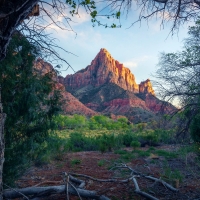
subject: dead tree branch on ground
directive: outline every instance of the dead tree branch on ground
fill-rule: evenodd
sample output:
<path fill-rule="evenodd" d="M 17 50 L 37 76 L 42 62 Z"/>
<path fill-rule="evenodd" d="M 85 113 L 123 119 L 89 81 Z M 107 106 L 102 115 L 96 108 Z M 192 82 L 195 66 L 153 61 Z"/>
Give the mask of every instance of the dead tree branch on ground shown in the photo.
<path fill-rule="evenodd" d="M 65 173 L 64 183 L 65 184 L 56 186 L 36 187 L 36 186 L 19 189 L 10 189 L 4 190 L 3 194 L 4 198 L 9 198 L 9 199 L 22 197 L 24 195 L 33 198 L 38 198 L 46 196 L 49 196 L 53 194 L 66 194 L 67 199 L 69 199 L 69 195 L 71 195 L 78 196 L 80 200 L 83 197 L 92 199 L 105 200 L 109 200 L 109 198 L 103 195 L 99 194 L 95 191 L 92 191 L 85 189 L 86 183 L 85 179 L 86 180 L 90 180 L 98 182 L 106 182 L 121 183 L 121 184 L 125 183 L 129 183 L 133 182 L 135 189 L 135 193 L 147 198 L 148 199 L 153 200 L 157 200 L 157 198 L 145 192 L 140 189 L 138 183 L 137 178 L 143 178 L 151 180 L 157 182 L 155 183 L 160 183 L 167 188 L 174 192 L 175 192 L 179 191 L 171 185 L 162 180 L 163 179 L 156 178 L 152 176 L 143 174 L 134 170 L 134 169 L 127 165 L 122 163 L 117 165 L 110 169 L 113 171 L 113 170 L 122 169 L 126 169 L 130 171 L 130 175 L 125 179 L 114 178 L 110 179 L 103 179 L 95 178 L 91 176 L 83 174 L 71 173 Z M 76 177 L 81 177 L 85 180 L 82 180 Z"/>

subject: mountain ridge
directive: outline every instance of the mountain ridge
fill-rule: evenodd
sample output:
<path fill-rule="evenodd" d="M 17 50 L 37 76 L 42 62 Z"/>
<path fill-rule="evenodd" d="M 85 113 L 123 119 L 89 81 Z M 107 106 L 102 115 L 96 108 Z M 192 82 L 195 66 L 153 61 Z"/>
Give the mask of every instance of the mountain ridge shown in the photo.
<path fill-rule="evenodd" d="M 90 65 L 89 65 L 84 69 L 78 70 L 75 74 L 71 75 L 67 75 L 63 80 L 60 76 L 60 82 L 66 86 L 69 91 L 74 91 L 89 85 L 93 87 L 97 87 L 106 83 L 114 83 L 126 90 L 133 91 L 131 92 L 138 93 L 151 93 L 152 95 L 156 95 L 152 87 L 151 83 L 149 79 L 139 84 L 137 84 L 135 80 L 135 76 L 131 73 L 130 69 L 125 67 L 123 64 L 119 63 L 119 61 L 115 60 L 108 51 L 104 48 L 103 47 L 100 51 L 92 61 Z"/>
<path fill-rule="evenodd" d="M 42 60 L 43 59 L 38 58 L 34 63 L 33 67 L 34 67 L 40 75 L 43 76 L 46 74 L 51 72 L 53 76 L 52 75 L 52 79 L 55 83 L 54 87 L 53 89 L 59 91 L 61 95 L 61 99 L 62 105 L 61 104 L 63 114 L 83 114 L 87 116 L 92 116 L 98 114 L 98 113 L 91 109 L 87 107 L 82 103 L 75 97 L 70 93 L 65 90 L 65 86 L 63 84 L 59 83 L 59 79 L 56 72 L 51 64 Z"/>
<path fill-rule="evenodd" d="M 156 96 L 150 80 L 148 79 L 144 81 L 139 84 L 136 84 L 135 77 L 130 70 L 113 58 L 110 54 L 106 49 L 102 48 L 100 51 L 92 61 L 90 65 L 85 68 L 80 70 L 74 74 L 68 75 L 64 78 L 65 77 L 59 77 L 59 82 L 63 84 L 68 92 L 69 92 L 87 107 L 92 110 L 99 113 L 108 114 L 121 115 L 126 116 L 132 121 L 137 123 L 147 121 L 152 118 L 158 113 L 168 113 L 174 110 L 176 108 L 168 103 L 159 100 Z"/>

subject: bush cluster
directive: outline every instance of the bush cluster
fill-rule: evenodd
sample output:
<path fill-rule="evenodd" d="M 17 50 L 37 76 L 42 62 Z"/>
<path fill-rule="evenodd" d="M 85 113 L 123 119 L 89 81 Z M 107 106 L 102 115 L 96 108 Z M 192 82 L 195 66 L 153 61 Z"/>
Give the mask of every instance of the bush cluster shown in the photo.
<path fill-rule="evenodd" d="M 74 114 L 76 115 L 70 116 L 60 115 L 55 117 L 54 120 L 55 123 L 58 129 L 62 130 L 65 129 L 75 129 L 82 128 L 90 130 L 95 130 L 102 129 L 111 130 L 126 129 L 130 128 L 130 125 L 128 125 L 128 119 L 124 117 L 120 118 L 117 120 L 113 120 L 106 116 L 102 115 L 97 115 L 90 118 L 86 118 L 85 116 Z"/>

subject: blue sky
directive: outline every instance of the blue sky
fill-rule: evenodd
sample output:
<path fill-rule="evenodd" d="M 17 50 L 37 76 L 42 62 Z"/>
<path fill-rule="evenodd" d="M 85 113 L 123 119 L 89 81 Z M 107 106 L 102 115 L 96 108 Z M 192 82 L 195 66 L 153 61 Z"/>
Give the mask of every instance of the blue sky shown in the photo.
<path fill-rule="evenodd" d="M 183 39 L 187 37 L 187 25 L 180 28 L 178 35 L 170 36 L 170 24 L 166 25 L 163 30 L 160 26 L 160 21 L 152 19 L 148 23 L 144 22 L 135 24 L 134 26 L 130 27 L 131 23 L 137 18 L 137 13 L 131 15 L 126 19 L 121 20 L 122 28 L 111 29 L 98 26 L 92 27 L 91 18 L 84 11 L 80 11 L 80 17 L 73 18 L 73 22 L 70 23 L 74 31 L 63 31 L 53 26 L 48 31 L 53 37 L 57 38 L 57 42 L 61 47 L 70 52 L 77 55 L 76 56 L 59 51 L 62 57 L 65 58 L 75 71 L 82 69 L 89 65 L 101 48 L 106 48 L 111 53 L 112 57 L 122 63 L 132 71 L 136 78 L 136 82 L 139 83 L 148 78 L 153 79 L 151 75 L 155 72 L 160 52 L 175 52 L 182 49 L 183 43 Z M 65 70 L 68 66 L 64 63 L 62 63 L 62 76 L 75 73 L 71 69 Z M 62 17 L 58 20 L 62 21 Z"/>

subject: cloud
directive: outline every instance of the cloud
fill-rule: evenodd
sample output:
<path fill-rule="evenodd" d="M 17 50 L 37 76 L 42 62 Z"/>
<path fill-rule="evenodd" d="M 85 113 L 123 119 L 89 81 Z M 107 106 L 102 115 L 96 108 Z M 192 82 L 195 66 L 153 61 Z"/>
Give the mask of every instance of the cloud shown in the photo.
<path fill-rule="evenodd" d="M 124 66 L 130 69 L 133 69 L 137 67 L 138 65 L 138 63 L 133 61 L 126 61 L 128 62 L 123 62 Z"/>
<path fill-rule="evenodd" d="M 148 55 L 144 55 L 144 56 L 137 57 L 132 59 L 128 61 L 124 61 L 123 63 L 125 67 L 127 67 L 131 69 L 135 69 L 141 64 L 146 62 L 152 58 L 152 57 Z"/>
<path fill-rule="evenodd" d="M 83 7 L 79 8 L 78 13 L 78 14 L 71 15 L 70 12 L 71 9 L 66 6 L 62 7 L 61 11 L 59 12 L 58 12 L 49 5 L 47 4 L 42 5 L 44 6 L 42 10 L 41 9 L 41 14 L 37 19 L 39 24 L 44 27 L 46 26 L 46 28 L 45 28 L 48 32 L 53 30 L 55 32 L 65 32 L 63 31 L 73 32 L 73 31 L 77 25 L 78 26 L 86 22 L 90 21 L 91 17 L 90 16 L 85 10 Z"/>

